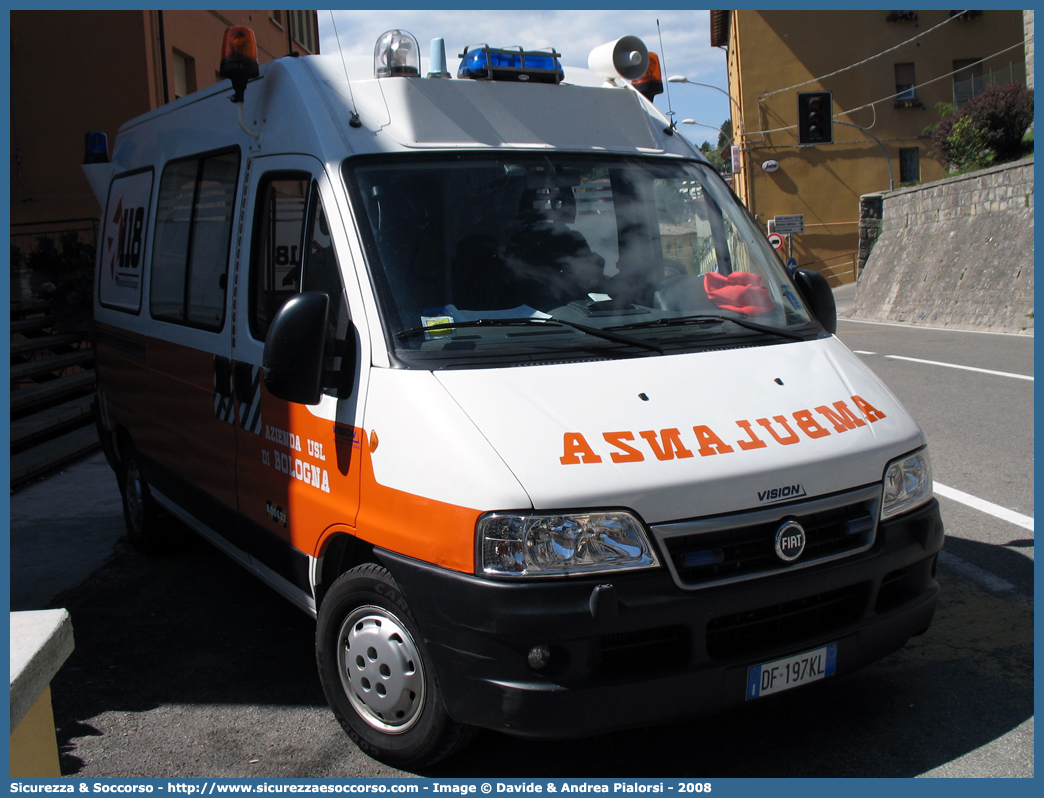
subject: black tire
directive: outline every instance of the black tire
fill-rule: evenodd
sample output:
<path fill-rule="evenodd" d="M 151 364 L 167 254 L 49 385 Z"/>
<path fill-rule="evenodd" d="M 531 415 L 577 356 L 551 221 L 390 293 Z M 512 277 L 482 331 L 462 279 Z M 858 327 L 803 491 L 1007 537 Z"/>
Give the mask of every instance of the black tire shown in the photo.
<path fill-rule="evenodd" d="M 169 520 L 152 497 L 150 488 L 141 470 L 139 458 L 133 447 L 128 444 L 123 450 L 119 463 L 118 474 L 122 499 L 123 511 L 128 540 L 135 548 L 147 553 L 158 553 L 166 549 L 170 542 Z"/>
<path fill-rule="evenodd" d="M 363 564 L 345 573 L 331 586 L 319 608 L 316 647 L 319 675 L 328 701 L 343 729 L 362 751 L 373 758 L 396 767 L 423 768 L 449 756 L 471 740 L 473 729 L 453 721 L 447 714 L 419 630 L 399 588 L 386 570 L 375 564 Z"/>

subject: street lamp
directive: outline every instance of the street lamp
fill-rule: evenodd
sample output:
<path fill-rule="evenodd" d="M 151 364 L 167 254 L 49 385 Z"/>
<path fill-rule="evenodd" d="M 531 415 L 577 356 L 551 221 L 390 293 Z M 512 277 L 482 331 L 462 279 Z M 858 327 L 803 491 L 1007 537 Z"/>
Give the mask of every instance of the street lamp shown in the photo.
<path fill-rule="evenodd" d="M 735 105 L 737 113 L 737 117 L 741 139 L 743 136 L 743 129 L 742 110 L 735 98 L 731 94 L 717 86 L 693 81 L 682 75 L 675 75 L 668 78 L 668 83 L 682 83 L 710 88 L 723 94 Z"/>
<path fill-rule="evenodd" d="M 685 75 L 675 75 L 668 78 L 668 83 L 686 84 L 704 87 L 713 89 L 725 95 L 735 107 L 736 111 L 736 120 L 738 123 L 738 134 L 737 141 L 740 151 L 742 151 L 745 136 L 744 131 L 742 109 L 734 97 L 729 93 L 717 86 L 712 85 L 689 80 Z M 700 125 L 707 127 L 712 127 L 708 125 L 703 125 L 691 119 L 686 119 L 681 123 Z"/>
<path fill-rule="evenodd" d="M 682 124 L 696 125 L 706 127 L 710 129 L 718 131 L 719 133 L 721 132 L 720 127 L 716 127 L 702 123 L 700 123 L 693 119 L 682 119 Z"/>

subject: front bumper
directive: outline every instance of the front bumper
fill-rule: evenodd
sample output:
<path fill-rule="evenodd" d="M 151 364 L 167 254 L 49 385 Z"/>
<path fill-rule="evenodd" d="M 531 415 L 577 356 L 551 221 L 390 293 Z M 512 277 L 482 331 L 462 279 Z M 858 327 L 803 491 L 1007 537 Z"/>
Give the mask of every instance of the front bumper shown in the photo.
<path fill-rule="evenodd" d="M 909 514 L 880 523 L 874 548 L 858 555 L 806 569 L 726 586 L 695 591 L 680 590 L 665 569 L 626 574 L 520 582 L 498 581 L 448 571 L 381 550 L 378 554 L 405 594 L 421 629 L 449 715 L 463 723 L 527 736 L 582 737 L 713 713 L 744 703 L 748 666 L 838 642 L 837 674 L 851 672 L 898 649 L 931 624 L 938 593 L 934 564 L 945 539 L 938 503 L 934 500 Z M 526 663 L 531 647 L 543 644 L 551 649 L 549 664 L 537 672 Z"/>

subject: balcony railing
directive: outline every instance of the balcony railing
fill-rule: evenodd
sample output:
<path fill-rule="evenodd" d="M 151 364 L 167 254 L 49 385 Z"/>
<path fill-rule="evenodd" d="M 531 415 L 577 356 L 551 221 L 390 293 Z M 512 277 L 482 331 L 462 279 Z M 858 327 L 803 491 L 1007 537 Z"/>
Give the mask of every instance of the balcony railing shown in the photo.
<path fill-rule="evenodd" d="M 1011 63 L 1007 67 L 991 70 L 980 76 L 976 76 L 960 81 L 955 80 L 953 84 L 953 107 L 958 110 L 965 102 L 980 94 L 990 85 L 1003 85 L 1015 82 L 1026 84 L 1026 70 L 1025 63 Z"/>

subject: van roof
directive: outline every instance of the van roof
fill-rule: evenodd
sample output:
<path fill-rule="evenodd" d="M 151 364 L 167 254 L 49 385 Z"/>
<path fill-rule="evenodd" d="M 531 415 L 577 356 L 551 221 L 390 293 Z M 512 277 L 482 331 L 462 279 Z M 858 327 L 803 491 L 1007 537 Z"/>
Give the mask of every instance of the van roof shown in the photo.
<path fill-rule="evenodd" d="M 341 155 L 418 150 L 507 148 L 659 154 L 692 157 L 698 153 L 682 136 L 674 135 L 662 114 L 630 87 L 610 87 L 587 70 L 566 67 L 566 79 L 561 85 L 461 79 L 355 77 L 348 83 L 348 66 L 337 54 L 281 58 L 262 66 L 260 77 L 247 86 L 243 108 L 245 123 L 260 135 L 252 141 L 236 122 L 236 109 L 229 108 L 230 84 L 226 80 L 140 116 L 121 127 L 120 138 L 156 123 L 172 129 L 193 129 L 199 150 L 206 148 L 198 137 L 214 138 L 213 148 L 237 143 L 255 150 L 271 149 L 270 142 L 279 140 L 282 147 L 310 126 L 320 150 L 334 147 Z M 215 120 L 227 116 L 221 137 L 214 137 Z M 351 124 L 357 112 L 359 126 Z M 121 154 L 117 145 L 114 160 Z"/>

